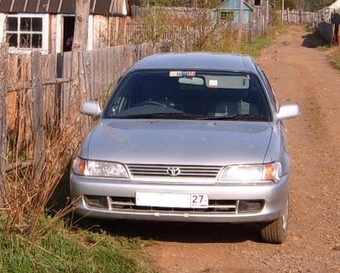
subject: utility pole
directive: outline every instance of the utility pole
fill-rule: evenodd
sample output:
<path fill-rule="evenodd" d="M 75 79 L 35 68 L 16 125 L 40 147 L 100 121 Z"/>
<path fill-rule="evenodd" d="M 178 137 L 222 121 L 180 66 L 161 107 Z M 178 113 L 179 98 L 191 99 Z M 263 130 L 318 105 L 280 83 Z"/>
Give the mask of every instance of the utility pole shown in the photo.
<path fill-rule="evenodd" d="M 76 0 L 76 8 L 75 12 L 76 12 L 74 33 L 73 40 L 72 51 L 85 51 L 87 47 L 88 33 L 88 20 L 90 8 L 90 0 Z"/>
<path fill-rule="evenodd" d="M 79 105 L 86 93 L 85 83 L 84 78 L 83 67 L 81 67 L 82 62 L 80 61 L 81 59 L 82 53 L 86 51 L 87 47 L 88 37 L 88 24 L 91 0 L 76 0 L 75 19 L 75 23 L 73 40 L 72 49 L 72 62 L 71 85 L 70 96 L 72 99 L 70 113 L 75 111 L 79 111 L 80 106 Z"/>

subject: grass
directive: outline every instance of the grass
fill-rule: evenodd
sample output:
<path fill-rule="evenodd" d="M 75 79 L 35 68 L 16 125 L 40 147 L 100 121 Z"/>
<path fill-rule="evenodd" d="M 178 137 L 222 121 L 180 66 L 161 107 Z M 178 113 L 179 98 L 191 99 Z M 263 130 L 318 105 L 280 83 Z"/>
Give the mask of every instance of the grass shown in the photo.
<path fill-rule="evenodd" d="M 326 51 L 329 53 L 328 56 L 330 63 L 332 67 L 338 70 L 340 70 L 340 46 L 335 45 L 331 45 L 329 42 L 325 42 L 323 38 L 318 34 L 317 29 L 313 26 L 306 26 L 306 32 L 308 33 L 305 38 L 305 40 L 309 40 L 309 45 L 313 45 L 313 47 L 315 47 L 320 50 Z"/>
<path fill-rule="evenodd" d="M 266 32 L 266 34 L 256 37 L 255 37 L 251 43 L 243 43 L 240 47 L 240 52 L 246 54 L 256 57 L 260 54 L 261 50 L 270 44 L 273 38 L 279 33 L 277 29 L 271 29 Z M 282 31 L 282 26 L 280 30 Z"/>
<path fill-rule="evenodd" d="M 7 236 L 0 232 L 0 272 L 5 273 L 27 273 L 31 272 L 48 273 L 60 272 L 67 273 L 104 273 L 109 272 L 116 273 L 132 273 L 136 272 L 147 273 L 156 272 L 149 265 L 147 258 L 142 254 L 138 240 L 87 231 L 80 231 L 74 232 L 63 226 L 63 222 L 59 221 L 57 226 L 56 226 L 38 240 L 34 242 L 28 240 L 24 235 L 14 234 Z M 42 217 L 43 225 L 52 220 L 47 217 Z"/>
<path fill-rule="evenodd" d="M 0 208 L 0 273 L 58 273 L 62 272 L 69 273 L 105 273 L 109 272 L 126 273 L 138 272 L 145 273 L 154 272 L 142 252 L 137 239 L 131 239 L 109 235 L 99 230 L 91 231 L 84 229 L 76 229 L 73 225 L 69 225 L 68 216 L 72 211 L 72 207 L 67 198 L 67 189 L 65 188 L 68 178 L 69 163 L 82 138 L 79 126 L 81 119 L 77 115 L 73 115 L 74 120 L 70 120 L 61 130 L 57 130 L 52 134 L 45 133 L 44 140 L 45 144 L 44 157 L 44 163 L 39 173 L 32 165 L 25 168 L 15 167 L 7 174 L 0 173 L 1 186 L 0 190 L 4 197 L 4 203 Z M 15 139 L 8 135 L 8 157 L 9 163 L 27 159 L 31 153 L 29 145 L 21 149 L 15 143 Z M 58 195 L 61 191 L 65 195 Z"/>
<path fill-rule="evenodd" d="M 336 68 L 334 69 L 340 70 L 340 47 L 334 47 L 334 48 L 329 55 L 330 62 L 333 68 Z"/>

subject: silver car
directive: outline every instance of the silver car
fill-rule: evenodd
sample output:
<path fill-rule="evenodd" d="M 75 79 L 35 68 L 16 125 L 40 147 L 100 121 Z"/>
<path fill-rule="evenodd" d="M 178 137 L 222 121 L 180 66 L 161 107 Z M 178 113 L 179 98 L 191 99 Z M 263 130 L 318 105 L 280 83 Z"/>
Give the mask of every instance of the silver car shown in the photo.
<path fill-rule="evenodd" d="M 290 159 L 286 144 L 283 120 L 299 116 L 299 108 L 295 103 L 279 104 L 263 71 L 251 57 L 243 55 L 202 52 L 185 53 L 161 53 L 144 58 L 129 69 L 117 83 L 103 109 L 94 101 L 85 102 L 82 110 L 84 114 L 100 116 L 99 122 L 86 137 L 72 165 L 70 180 L 71 197 L 74 201 L 76 213 L 95 218 L 167 221 L 199 222 L 260 223 L 263 241 L 280 244 L 286 239 L 288 223 Z"/>

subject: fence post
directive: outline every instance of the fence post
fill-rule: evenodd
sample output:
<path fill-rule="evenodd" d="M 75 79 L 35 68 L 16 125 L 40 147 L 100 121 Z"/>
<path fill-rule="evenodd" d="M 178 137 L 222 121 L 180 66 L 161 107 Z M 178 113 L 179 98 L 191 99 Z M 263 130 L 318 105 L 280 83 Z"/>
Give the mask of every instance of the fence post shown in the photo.
<path fill-rule="evenodd" d="M 4 44 L 2 43 L 0 47 L 0 173 L 0 207 L 2 207 L 4 203 L 4 187 L 3 185 L 5 173 L 5 169 L 7 162 L 7 89 L 8 83 L 7 85 L 8 77 L 8 44 Z"/>
<path fill-rule="evenodd" d="M 287 17 L 287 22 L 290 23 L 290 13 L 289 8 L 286 9 Z"/>
<path fill-rule="evenodd" d="M 32 53 L 31 81 L 32 83 L 32 121 L 33 129 L 32 127 L 33 137 L 34 153 L 33 158 L 33 162 L 35 173 L 35 180 L 40 179 L 43 169 L 44 163 L 44 152 L 45 148 L 44 135 L 44 118 L 43 95 L 42 72 L 42 62 L 41 53 L 37 51 Z"/>

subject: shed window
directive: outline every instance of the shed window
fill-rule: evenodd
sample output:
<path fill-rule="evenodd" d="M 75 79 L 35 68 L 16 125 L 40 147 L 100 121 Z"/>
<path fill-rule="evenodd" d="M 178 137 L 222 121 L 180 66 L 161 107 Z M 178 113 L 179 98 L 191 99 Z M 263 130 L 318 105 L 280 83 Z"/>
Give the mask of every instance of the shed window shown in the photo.
<path fill-rule="evenodd" d="M 42 48 L 43 42 L 43 17 L 39 16 L 32 17 L 27 15 L 23 16 L 8 16 L 6 24 L 6 40 L 9 44 L 10 47 L 25 49 Z"/>
<path fill-rule="evenodd" d="M 261 0 L 255 0 L 254 3 L 255 6 L 260 6 L 261 4 Z"/>
<path fill-rule="evenodd" d="M 230 11 L 221 11 L 220 15 L 220 19 L 224 21 L 233 21 L 234 17 L 234 12 Z"/>

